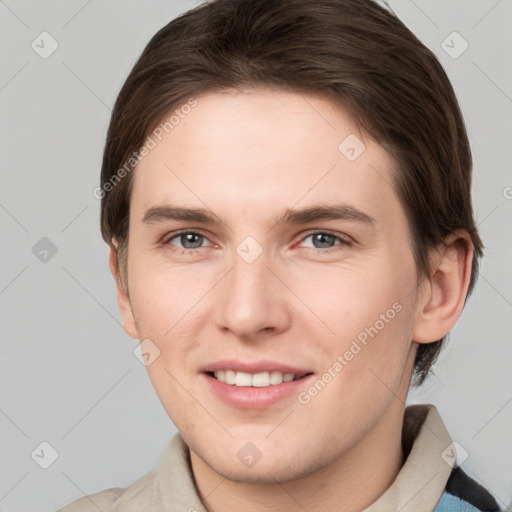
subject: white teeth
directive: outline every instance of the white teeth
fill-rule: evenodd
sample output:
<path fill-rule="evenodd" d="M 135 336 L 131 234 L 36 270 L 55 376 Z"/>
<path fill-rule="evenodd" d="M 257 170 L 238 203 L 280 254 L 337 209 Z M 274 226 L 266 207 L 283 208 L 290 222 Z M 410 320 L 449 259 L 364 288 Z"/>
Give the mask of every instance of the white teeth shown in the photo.
<path fill-rule="evenodd" d="M 252 386 L 257 387 L 266 387 L 270 385 L 270 381 L 269 372 L 261 372 L 263 373 L 254 374 L 252 377 Z"/>
<path fill-rule="evenodd" d="M 276 371 L 272 371 L 270 374 L 270 384 L 272 385 L 281 384 L 283 381 L 283 374 L 280 372 Z"/>
<path fill-rule="evenodd" d="M 252 384 L 252 378 L 251 374 L 244 372 L 236 372 L 235 377 L 235 385 L 238 386 L 251 386 Z"/>
<path fill-rule="evenodd" d="M 245 372 L 236 372 L 232 370 L 220 370 L 213 373 L 215 378 L 221 382 L 242 387 L 267 387 L 271 385 L 278 385 L 284 382 L 289 382 L 295 379 L 296 375 L 292 373 L 284 373 L 277 371 L 270 372 L 266 371 L 256 374 L 252 374 Z"/>

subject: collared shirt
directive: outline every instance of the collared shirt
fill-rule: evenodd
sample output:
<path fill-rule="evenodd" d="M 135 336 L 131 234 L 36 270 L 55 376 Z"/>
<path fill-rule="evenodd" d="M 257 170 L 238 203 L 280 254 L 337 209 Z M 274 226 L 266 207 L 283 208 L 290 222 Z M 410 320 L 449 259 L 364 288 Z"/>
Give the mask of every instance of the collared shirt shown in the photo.
<path fill-rule="evenodd" d="M 406 460 L 391 486 L 372 504 L 362 512 L 440 512 L 455 511 L 474 512 L 482 510 L 499 512 L 499 508 L 490 494 L 463 473 L 460 469 L 452 470 L 455 460 L 455 448 L 438 412 L 432 404 L 408 406 L 405 410 L 402 434 L 402 443 Z M 83 497 L 63 508 L 59 512 L 118 512 L 207 512 L 199 497 L 192 475 L 189 448 L 178 432 L 171 440 L 157 468 L 124 489 L 114 488 Z"/>

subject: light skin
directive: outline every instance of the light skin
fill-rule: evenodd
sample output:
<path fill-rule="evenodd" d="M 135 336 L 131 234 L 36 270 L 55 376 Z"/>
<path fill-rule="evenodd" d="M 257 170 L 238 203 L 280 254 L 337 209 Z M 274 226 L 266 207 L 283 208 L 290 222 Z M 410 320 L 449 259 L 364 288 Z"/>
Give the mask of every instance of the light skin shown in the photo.
<path fill-rule="evenodd" d="M 263 88 L 198 95 L 198 104 L 144 159 L 135 170 L 131 199 L 126 292 L 121 279 L 117 279 L 118 301 L 125 331 L 134 338 L 151 340 L 161 353 L 146 369 L 162 405 L 190 448 L 193 476 L 204 505 L 211 512 L 236 510 L 359 511 L 372 503 L 390 486 L 403 464 L 401 433 L 403 412 L 418 344 L 435 341 L 449 332 L 462 311 L 470 276 L 472 250 L 467 234 L 461 230 L 448 239 L 446 246 L 431 250 L 432 275 L 418 281 L 406 214 L 391 184 L 394 161 L 387 152 L 359 130 L 347 114 L 322 97 Z M 401 309 L 308 404 L 300 404 L 295 393 L 264 409 L 238 408 L 213 395 L 200 370 L 205 364 L 224 358 L 239 358 L 245 361 L 272 360 L 308 369 L 318 378 L 350 347 L 353 340 L 397 303 Z M 275 224 L 285 209 L 335 205 L 346 207 L 344 218 Z M 205 209 L 216 217 L 217 223 L 164 219 L 156 215 L 144 222 L 150 208 L 169 205 Z M 365 143 L 363 154 L 351 162 L 337 147 L 351 133 Z M 250 235 L 264 251 L 250 264 L 235 249 Z M 254 466 L 246 467 L 236 454 L 249 441 L 263 454 Z M 119 277 L 114 239 L 109 261 L 113 275 Z M 183 229 L 199 234 L 189 239 L 174 234 Z M 327 232 L 323 239 L 312 235 L 313 231 Z M 465 238 L 469 250 L 454 241 Z"/>

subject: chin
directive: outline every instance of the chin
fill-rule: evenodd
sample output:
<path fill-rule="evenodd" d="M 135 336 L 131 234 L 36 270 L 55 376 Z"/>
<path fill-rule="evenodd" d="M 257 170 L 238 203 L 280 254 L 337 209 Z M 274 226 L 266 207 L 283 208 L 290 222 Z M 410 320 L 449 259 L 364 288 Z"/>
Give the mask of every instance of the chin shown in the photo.
<path fill-rule="evenodd" d="M 236 458 L 234 462 L 232 458 L 220 460 L 216 458 L 213 460 L 203 459 L 207 465 L 218 474 L 227 479 L 234 482 L 252 484 L 272 484 L 286 482 L 296 480 L 306 476 L 314 472 L 324 465 L 321 460 L 306 461 L 303 457 L 297 457 L 297 452 L 286 454 L 275 452 L 269 457 L 264 455 L 251 467 L 246 467 Z"/>
<path fill-rule="evenodd" d="M 225 467 L 213 468 L 218 474 L 231 481 L 239 483 L 256 484 L 272 484 L 285 482 L 295 480 L 308 474 L 312 471 L 298 471 L 297 467 L 294 471 L 289 467 L 267 467 L 267 465 L 258 467 L 248 468 L 242 468 Z"/>

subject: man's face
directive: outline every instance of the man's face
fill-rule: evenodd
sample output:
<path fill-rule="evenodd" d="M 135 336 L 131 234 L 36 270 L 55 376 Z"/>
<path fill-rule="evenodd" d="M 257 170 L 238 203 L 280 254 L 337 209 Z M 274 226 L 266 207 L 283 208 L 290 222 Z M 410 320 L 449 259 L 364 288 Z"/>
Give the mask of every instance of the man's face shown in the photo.
<path fill-rule="evenodd" d="M 261 89 L 246 92 L 199 95 L 196 107 L 159 141 L 135 170 L 131 201 L 128 258 L 129 293 L 135 326 L 130 333 L 144 341 L 155 359 L 146 369 L 162 404 L 194 454 L 220 474 L 235 480 L 256 482 L 293 479 L 319 468 L 348 452 L 379 427 L 392 410 L 399 411 L 408 387 L 415 346 L 411 340 L 417 309 L 416 274 L 407 219 L 392 185 L 392 159 L 380 146 L 359 132 L 349 117 L 326 100 L 313 96 Z M 215 222 L 173 218 L 170 208 L 203 209 Z M 315 216 L 315 211 L 299 215 L 289 212 L 337 206 L 339 216 Z"/>

